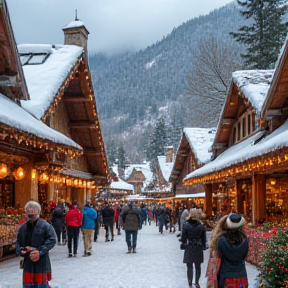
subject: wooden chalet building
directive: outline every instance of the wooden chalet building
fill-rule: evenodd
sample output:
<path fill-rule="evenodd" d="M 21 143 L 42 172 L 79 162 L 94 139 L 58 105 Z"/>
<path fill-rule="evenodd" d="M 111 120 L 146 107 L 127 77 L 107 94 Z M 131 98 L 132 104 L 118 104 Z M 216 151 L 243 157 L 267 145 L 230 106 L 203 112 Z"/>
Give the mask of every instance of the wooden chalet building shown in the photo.
<path fill-rule="evenodd" d="M 287 59 L 288 53 L 287 40 L 281 54 L 275 70 L 268 70 L 240 71 L 233 73 L 231 86 L 219 121 L 217 133 L 213 145 L 213 152 L 214 160 L 186 176 L 183 181 L 187 185 L 202 183 L 206 186 L 206 192 L 207 214 L 220 213 L 228 213 L 232 211 L 237 211 L 250 217 L 252 223 L 262 223 L 262 221 L 288 221 L 288 179 L 287 175 L 288 169 L 288 125 L 286 108 L 288 104 Z"/>
<path fill-rule="evenodd" d="M 33 199 L 42 203 L 52 201 L 57 201 L 59 197 L 68 200 L 77 199 L 82 206 L 102 186 L 107 186 L 110 180 L 103 141 L 101 133 L 94 94 L 87 59 L 87 51 L 88 31 L 80 20 L 75 20 L 63 29 L 65 37 L 65 45 L 16 45 L 11 25 L 6 2 L 2 0 L 0 4 L 0 139 L 0 208 L 15 206 L 23 207 L 28 200 Z"/>
<path fill-rule="evenodd" d="M 183 185 L 183 180 L 185 176 L 211 160 L 212 153 L 208 151 L 212 146 L 216 131 L 215 128 L 184 128 L 181 140 L 178 148 L 169 180 L 172 184 L 172 190 L 174 193 L 175 204 L 184 204 L 190 207 L 193 200 L 199 206 L 205 206 L 205 187 L 200 183 L 193 185 Z"/>

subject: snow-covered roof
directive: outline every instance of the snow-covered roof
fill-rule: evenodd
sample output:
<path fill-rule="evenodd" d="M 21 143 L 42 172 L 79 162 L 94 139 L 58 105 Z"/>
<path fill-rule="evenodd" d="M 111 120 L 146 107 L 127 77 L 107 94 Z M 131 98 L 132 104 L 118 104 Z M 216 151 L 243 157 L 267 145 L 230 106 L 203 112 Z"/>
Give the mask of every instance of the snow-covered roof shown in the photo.
<path fill-rule="evenodd" d="M 150 168 L 150 164 L 148 161 L 147 163 L 139 164 L 131 164 L 127 167 L 126 168 L 124 174 L 124 178 L 127 179 L 130 177 L 134 169 L 137 171 L 141 171 L 143 174 L 145 178 L 145 180 L 143 184 L 144 187 L 150 183 L 153 179 L 153 173 Z"/>
<path fill-rule="evenodd" d="M 118 178 L 118 181 L 114 181 L 112 180 L 110 187 L 113 189 L 123 190 L 127 190 L 134 191 L 134 187 L 133 185 L 128 183 L 124 181 L 120 178 Z"/>
<path fill-rule="evenodd" d="M 198 161 L 198 164 L 202 164 L 206 163 L 211 160 L 212 153 L 208 151 L 211 147 L 213 143 L 216 133 L 216 129 L 214 128 L 184 128 L 183 131 L 195 156 L 195 157 Z"/>
<path fill-rule="evenodd" d="M 205 192 L 199 192 L 201 193 L 187 194 L 179 194 L 174 197 L 175 199 L 184 198 L 205 198 Z"/>
<path fill-rule="evenodd" d="M 18 45 L 18 49 L 20 56 L 24 54 L 31 53 L 31 54 L 40 53 L 47 54 L 47 59 L 42 64 L 32 65 L 24 65 L 23 69 L 30 97 L 29 101 L 21 100 L 21 104 L 28 112 L 36 117 L 36 118 L 41 119 L 52 103 L 55 96 L 69 74 L 70 70 L 76 63 L 78 58 L 82 55 L 83 49 L 84 48 L 72 45 L 56 45 L 54 46 L 46 44 L 25 44 L 23 45 Z"/>
<path fill-rule="evenodd" d="M 288 121 L 287 121 L 277 129 L 267 136 L 262 139 L 258 142 L 256 140 L 260 138 L 266 132 L 264 131 L 258 132 L 249 138 L 243 141 L 232 146 L 226 150 L 221 154 L 214 160 L 205 165 L 189 174 L 184 178 L 184 181 L 194 177 L 198 177 L 228 168 L 234 165 L 245 161 L 255 157 L 260 156 L 284 147 L 288 147 Z M 254 144 L 255 140 L 257 143 Z"/>
<path fill-rule="evenodd" d="M 49 127 L 42 122 L 31 115 L 25 110 L 7 97 L 0 93 L 0 122 L 6 125 L 37 136 L 43 139 L 46 139 L 53 142 L 66 145 L 77 148 L 82 150 L 81 146 L 80 146 L 75 142 L 69 138 L 55 130 Z"/>
<path fill-rule="evenodd" d="M 251 103 L 258 113 L 260 112 L 263 104 L 266 98 L 275 70 L 245 70 L 241 71 L 237 71 L 232 73 L 232 78 L 234 82 L 244 95 Z"/>
<path fill-rule="evenodd" d="M 169 179 L 173 166 L 174 163 L 173 162 L 167 163 L 166 160 L 166 156 L 157 156 L 159 165 L 160 167 L 161 172 L 164 178 L 168 183 L 169 181 Z"/>

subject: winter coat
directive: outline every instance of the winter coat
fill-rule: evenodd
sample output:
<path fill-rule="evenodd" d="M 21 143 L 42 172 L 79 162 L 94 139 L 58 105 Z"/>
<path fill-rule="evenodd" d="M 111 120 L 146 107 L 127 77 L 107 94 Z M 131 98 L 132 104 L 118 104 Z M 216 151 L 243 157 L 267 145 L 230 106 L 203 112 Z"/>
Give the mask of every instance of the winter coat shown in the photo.
<path fill-rule="evenodd" d="M 220 274 L 219 287 L 224 287 L 224 283 L 226 278 L 233 278 L 235 282 L 239 282 L 238 278 L 241 278 L 247 282 L 247 274 L 245 264 L 245 259 L 248 253 L 249 247 L 248 240 L 246 239 L 239 245 L 233 245 L 229 244 L 224 234 L 219 238 L 218 243 L 218 249 L 220 253 L 221 257 L 221 263 L 219 275 Z"/>
<path fill-rule="evenodd" d="M 199 221 L 195 220 L 188 220 L 190 221 L 186 221 L 183 225 L 182 236 L 181 235 L 182 244 L 187 246 L 184 252 L 183 263 L 203 263 L 204 257 L 203 252 L 206 248 L 206 230 L 205 226 L 200 223 Z"/>
<path fill-rule="evenodd" d="M 56 208 L 52 213 L 52 220 L 51 222 L 53 226 L 56 231 L 61 231 L 65 223 L 63 209 L 61 208 Z"/>
<path fill-rule="evenodd" d="M 134 205 L 130 204 L 125 206 L 124 206 L 121 212 L 121 217 L 123 229 L 129 231 L 136 231 L 140 229 L 141 229 L 140 213 L 138 208 L 133 206 Z"/>
<path fill-rule="evenodd" d="M 74 207 L 75 206 L 71 206 L 69 209 L 68 213 L 67 211 L 65 218 L 67 227 L 68 226 L 79 227 L 81 227 L 82 223 L 83 214 L 82 213 L 79 209 Z"/>
<path fill-rule="evenodd" d="M 82 227 L 84 229 L 94 229 L 95 227 L 95 221 L 97 218 L 97 213 L 93 207 L 84 207 L 82 211 L 83 212 Z"/>
<path fill-rule="evenodd" d="M 109 205 L 108 205 L 106 206 L 102 209 L 102 211 L 103 221 L 104 225 L 108 225 L 112 223 L 113 225 L 114 221 L 114 218 L 115 212 L 113 208 Z"/>
<path fill-rule="evenodd" d="M 56 234 L 54 229 L 52 225 L 48 223 L 43 219 L 39 218 L 34 225 L 27 221 L 22 225 L 20 227 L 17 234 L 16 249 L 16 253 L 21 256 L 20 251 L 22 247 L 28 246 L 37 248 L 40 253 L 40 258 L 37 262 L 33 262 L 30 260 L 29 253 L 25 254 L 24 258 L 23 279 L 23 284 L 28 283 L 43 284 L 50 280 L 52 276 L 50 259 L 49 256 L 49 251 L 55 246 L 56 242 Z"/>

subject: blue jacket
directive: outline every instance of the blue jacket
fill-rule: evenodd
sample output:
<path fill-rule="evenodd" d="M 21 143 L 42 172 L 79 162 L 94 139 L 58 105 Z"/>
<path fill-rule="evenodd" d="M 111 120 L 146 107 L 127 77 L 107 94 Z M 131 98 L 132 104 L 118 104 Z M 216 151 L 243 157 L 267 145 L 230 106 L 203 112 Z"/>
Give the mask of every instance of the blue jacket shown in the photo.
<path fill-rule="evenodd" d="M 97 214 L 94 208 L 92 207 L 84 207 L 83 209 L 83 213 L 82 228 L 85 229 L 94 229 L 95 227 L 95 219 L 97 219 Z"/>

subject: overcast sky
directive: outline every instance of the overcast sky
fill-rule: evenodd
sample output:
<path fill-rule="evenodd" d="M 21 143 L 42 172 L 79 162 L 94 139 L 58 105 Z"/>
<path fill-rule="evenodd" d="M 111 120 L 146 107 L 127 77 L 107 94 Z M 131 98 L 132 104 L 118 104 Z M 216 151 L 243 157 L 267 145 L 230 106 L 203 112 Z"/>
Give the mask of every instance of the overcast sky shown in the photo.
<path fill-rule="evenodd" d="M 76 8 L 78 19 L 82 20 L 90 33 L 88 45 L 89 53 L 98 52 L 112 53 L 124 50 L 130 50 L 137 51 L 145 48 L 161 39 L 172 31 L 172 29 L 191 19 L 200 15 L 204 15 L 233 1 L 234 0 L 6 0 L 10 15 L 12 25 L 17 44 L 63 44 L 64 38 L 62 28 L 75 19 L 75 12 Z"/>

